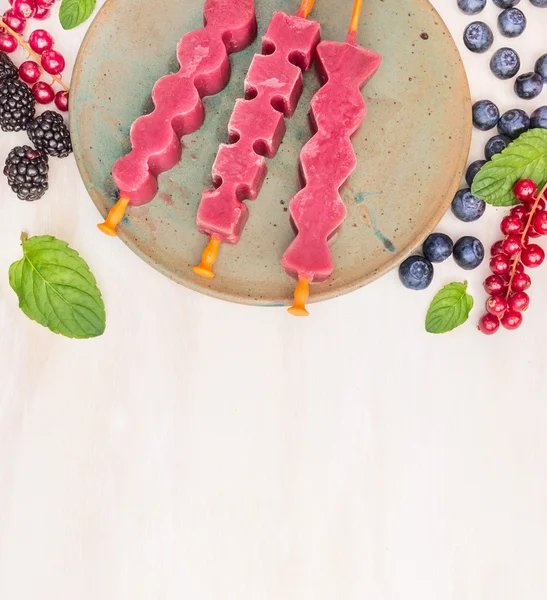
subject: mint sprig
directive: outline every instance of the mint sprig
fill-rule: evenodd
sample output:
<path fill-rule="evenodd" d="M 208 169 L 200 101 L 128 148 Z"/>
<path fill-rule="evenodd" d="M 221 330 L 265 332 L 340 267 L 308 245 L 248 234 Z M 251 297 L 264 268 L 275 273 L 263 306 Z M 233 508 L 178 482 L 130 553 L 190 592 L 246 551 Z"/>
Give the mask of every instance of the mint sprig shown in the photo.
<path fill-rule="evenodd" d="M 494 206 L 510 206 L 518 203 L 512 191 L 514 184 L 521 179 L 532 179 L 540 188 L 547 183 L 547 129 L 534 129 L 520 135 L 518 139 L 513 142 L 500 154 L 494 156 L 490 162 L 483 166 L 475 178 L 471 190 L 473 195 Z"/>
<path fill-rule="evenodd" d="M 69 30 L 74 28 L 88 19 L 94 11 L 96 4 L 96 0 L 62 0 L 59 13 L 60 23 L 65 30 Z"/>
<path fill-rule="evenodd" d="M 39 236 L 28 238 L 24 232 L 21 237 L 23 252 L 23 258 L 12 264 L 9 270 L 9 283 L 18 296 L 20 309 L 29 317 L 54 332 L 68 337 L 81 339 L 99 336 L 105 331 L 105 310 L 103 301 L 95 279 L 85 261 L 65 242 L 50 236 Z"/>
<path fill-rule="evenodd" d="M 448 332 L 456 328 L 465 322 L 468 318 L 474 303 L 473 298 L 467 292 L 467 282 L 461 283 L 456 282 L 447 285 L 440 290 L 435 296 L 432 301 L 426 316 L 425 326 L 427 333 L 440 334 Z"/>

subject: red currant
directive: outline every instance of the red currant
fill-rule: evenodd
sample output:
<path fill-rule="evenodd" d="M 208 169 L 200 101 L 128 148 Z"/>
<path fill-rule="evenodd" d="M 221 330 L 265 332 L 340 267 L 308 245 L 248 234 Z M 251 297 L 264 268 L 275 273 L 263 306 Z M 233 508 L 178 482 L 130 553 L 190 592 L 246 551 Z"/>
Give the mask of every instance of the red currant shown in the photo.
<path fill-rule="evenodd" d="M 487 300 L 486 305 L 486 310 L 491 314 L 496 316 L 500 316 L 504 314 L 508 307 L 507 301 L 504 296 L 499 295 L 495 296 L 492 296 Z"/>
<path fill-rule="evenodd" d="M 502 249 L 503 240 L 499 240 L 493 244 L 490 251 L 492 257 L 503 253 L 503 247 Z"/>
<path fill-rule="evenodd" d="M 11 53 L 15 51 L 18 47 L 18 43 L 16 39 L 12 36 L 3 32 L 0 32 L 0 50 L 6 53 Z"/>
<path fill-rule="evenodd" d="M 32 92 L 35 99 L 38 103 L 43 104 L 49 104 L 54 100 L 55 94 L 52 87 L 47 83 L 41 81 L 37 81 L 32 88 Z"/>
<path fill-rule="evenodd" d="M 522 250 L 521 257 L 522 263 L 527 267 L 536 267 L 541 265 L 544 260 L 545 256 L 545 252 L 541 247 L 536 244 L 531 244 Z"/>
<path fill-rule="evenodd" d="M 533 181 L 528 179 L 518 181 L 514 186 L 513 192 L 517 200 L 524 202 L 533 198 L 537 191 L 537 185 Z"/>
<path fill-rule="evenodd" d="M 491 335 L 495 333 L 499 329 L 500 323 L 499 319 L 493 315 L 488 313 L 483 315 L 479 321 L 479 325 L 478 327 L 481 332 L 487 335 Z"/>
<path fill-rule="evenodd" d="M 524 271 L 524 266 L 522 262 L 517 262 L 514 266 L 514 272 L 517 273 L 523 273 Z"/>
<path fill-rule="evenodd" d="M 529 212 L 525 209 L 527 208 L 521 204 L 520 204 L 513 207 L 510 212 L 511 215 L 519 217 L 521 220 L 527 217 L 528 213 Z"/>
<path fill-rule="evenodd" d="M 502 244 L 503 252 L 510 257 L 515 256 L 520 250 L 522 245 L 520 236 L 513 234 L 506 237 Z"/>
<path fill-rule="evenodd" d="M 39 6 L 38 6 L 35 13 L 34 18 L 37 20 L 43 20 L 47 19 L 50 15 L 50 10 L 46 8 Z"/>
<path fill-rule="evenodd" d="M 504 281 L 501 276 L 493 274 L 486 278 L 483 285 L 485 290 L 488 294 L 493 296 L 504 293 L 506 289 L 506 285 Z"/>
<path fill-rule="evenodd" d="M 528 274 L 524 273 L 516 273 L 513 278 L 512 283 L 512 291 L 519 292 L 527 290 L 531 284 L 531 280 Z"/>
<path fill-rule="evenodd" d="M 522 313 L 511 310 L 508 310 L 501 319 L 501 323 L 503 327 L 509 330 L 515 330 L 521 325 L 522 321 Z"/>
<path fill-rule="evenodd" d="M 509 297 L 508 302 L 508 308 L 513 311 L 518 312 L 523 312 L 528 308 L 530 299 L 527 293 L 523 291 L 519 291 L 521 292 L 516 292 Z"/>
<path fill-rule="evenodd" d="M 36 5 L 35 0 L 14 0 L 12 7 L 15 15 L 22 19 L 27 19 L 31 18 L 35 15 L 36 9 Z"/>
<path fill-rule="evenodd" d="M 19 17 L 12 11 L 14 10 L 7 10 L 2 17 L 2 21 L 16 33 L 21 33 L 24 31 L 26 24 L 26 20 Z"/>
<path fill-rule="evenodd" d="M 504 235 L 514 234 L 518 234 L 522 231 L 523 227 L 521 219 L 513 215 L 510 215 L 503 218 L 500 225 L 500 229 Z"/>
<path fill-rule="evenodd" d="M 510 266 L 510 261 L 508 256 L 504 254 L 500 254 L 493 257 L 490 262 L 490 268 L 493 273 L 499 275 L 504 275 L 509 272 Z"/>
<path fill-rule="evenodd" d="M 533 209 L 535 204 L 535 200 L 532 200 L 525 202 L 524 205 L 528 213 L 530 213 Z M 545 210 L 546 204 L 544 199 L 540 199 L 537 205 L 536 210 Z"/>
<path fill-rule="evenodd" d="M 69 103 L 69 92 L 63 90 L 58 92 L 55 97 L 55 104 L 59 110 L 64 112 L 68 111 Z"/>
<path fill-rule="evenodd" d="M 58 52 L 54 50 L 47 50 L 42 53 L 41 64 L 44 70 L 49 73 L 55 75 L 61 74 L 65 67 L 65 60 L 63 56 Z"/>
<path fill-rule="evenodd" d="M 36 62 L 32 61 L 25 61 L 20 65 L 19 70 L 19 75 L 20 79 L 26 83 L 31 84 L 37 82 L 41 75 L 41 70 L 39 66 Z"/>
<path fill-rule="evenodd" d="M 535 232 L 541 235 L 547 235 L 547 212 L 542 210 L 538 210 L 533 216 L 531 225 Z M 528 233 L 531 231 L 529 229 Z"/>
<path fill-rule="evenodd" d="M 37 7 L 48 9 L 52 7 L 55 2 L 55 0 L 35 0 Z"/>
<path fill-rule="evenodd" d="M 39 29 L 32 32 L 29 37 L 28 42 L 33 51 L 39 54 L 51 49 L 53 47 L 54 41 L 51 35 L 46 31 L 42 29 Z"/>

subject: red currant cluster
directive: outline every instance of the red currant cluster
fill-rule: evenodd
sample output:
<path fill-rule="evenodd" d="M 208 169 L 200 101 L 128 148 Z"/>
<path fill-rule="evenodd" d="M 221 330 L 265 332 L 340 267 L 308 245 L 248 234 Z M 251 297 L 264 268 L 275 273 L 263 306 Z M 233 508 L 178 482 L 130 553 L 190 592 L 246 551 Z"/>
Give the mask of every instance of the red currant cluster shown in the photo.
<path fill-rule="evenodd" d="M 530 243 L 530 239 L 547 235 L 547 214 L 544 196 L 547 186 L 538 194 L 536 184 L 530 180 L 521 180 L 515 184 L 513 192 L 516 198 L 520 203 L 512 208 L 510 214 L 502 219 L 500 227 L 505 237 L 493 245 L 491 251 L 490 269 L 493 273 L 484 281 L 484 288 L 490 296 L 486 303 L 487 314 L 483 315 L 479 322 L 479 330 L 486 334 L 493 334 L 498 330 L 500 325 L 509 330 L 517 329 L 522 324 L 522 312 L 528 308 L 529 297 L 526 291 L 531 286 L 531 280 L 524 268 L 534 268 L 544 263 L 545 251 L 535 243 Z"/>
<path fill-rule="evenodd" d="M 54 43 L 53 37 L 44 29 L 39 29 L 32 32 L 26 42 L 21 35 L 26 27 L 27 20 L 31 18 L 42 20 L 49 16 L 50 10 L 56 0 L 9 0 L 12 8 L 5 12 L 0 23 L 0 50 L 6 53 L 14 52 L 20 44 L 34 59 L 23 62 L 19 68 L 19 76 L 21 80 L 32 86 L 32 92 L 36 101 L 41 104 L 50 104 L 53 100 L 60 111 L 68 111 L 69 88 L 62 80 L 62 73 L 65 67 L 65 60 L 61 53 L 53 49 Z M 47 73 L 52 76 L 52 84 L 39 80 L 43 72 Z M 56 82 L 62 89 L 56 93 L 52 86 Z"/>

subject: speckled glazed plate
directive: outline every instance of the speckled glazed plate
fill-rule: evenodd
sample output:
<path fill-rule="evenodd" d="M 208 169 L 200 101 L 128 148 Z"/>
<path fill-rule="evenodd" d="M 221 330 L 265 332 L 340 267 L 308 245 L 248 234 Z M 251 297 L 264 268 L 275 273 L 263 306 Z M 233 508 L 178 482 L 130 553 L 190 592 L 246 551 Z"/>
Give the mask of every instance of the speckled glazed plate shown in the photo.
<path fill-rule="evenodd" d="M 353 139 L 359 166 L 341 191 L 349 214 L 332 247 L 336 268 L 329 281 L 312 287 L 311 301 L 331 298 L 363 286 L 395 266 L 424 239 L 444 214 L 458 185 L 465 165 L 471 134 L 469 89 L 459 54 L 443 22 L 427 0 L 365 0 L 358 41 L 384 56 L 382 67 L 363 92 L 369 108 L 365 123 Z M 268 161 L 269 172 L 258 201 L 250 203 L 250 218 L 238 246 L 222 246 L 214 280 L 204 280 L 193 274 L 191 267 L 199 262 L 206 240 L 195 228 L 195 217 L 203 190 L 211 186 L 211 169 L 219 142 L 227 141 L 227 123 L 236 99 L 242 95 L 244 77 L 274 9 L 295 13 L 300 0 L 255 0 L 260 35 L 249 49 L 231 56 L 232 76 L 226 90 L 205 100 L 206 122 L 200 130 L 184 139 L 183 158 L 173 170 L 160 176 L 160 188 L 155 200 L 143 207 L 130 208 L 118 229 L 119 237 L 141 258 L 172 279 L 195 290 L 226 300 L 259 305 L 289 304 L 296 283 L 281 269 L 280 258 L 294 236 L 289 220 L 288 203 L 299 188 L 298 154 L 309 137 L 307 117 L 309 102 L 319 86 L 313 71 L 305 75 L 305 91 L 276 158 Z M 103 218 L 116 199 L 116 189 L 110 173 L 115 160 L 130 150 L 128 134 L 134 119 L 151 110 L 150 92 L 156 79 L 177 69 L 175 50 L 179 38 L 189 30 L 201 28 L 203 0 L 154 0 L 153 6 L 148 2 L 132 0 L 108 0 L 96 18 L 82 46 L 73 77 L 71 105 L 71 124 L 75 153 L 85 185 Z M 322 39 L 345 40 L 353 0 L 317 0 L 312 17 L 322 22 Z"/>

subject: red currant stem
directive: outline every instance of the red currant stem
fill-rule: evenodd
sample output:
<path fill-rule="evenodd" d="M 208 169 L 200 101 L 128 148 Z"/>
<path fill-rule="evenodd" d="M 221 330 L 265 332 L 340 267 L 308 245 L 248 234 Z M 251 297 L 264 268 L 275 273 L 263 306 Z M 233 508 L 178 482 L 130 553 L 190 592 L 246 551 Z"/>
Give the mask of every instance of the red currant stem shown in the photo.
<path fill-rule="evenodd" d="M 506 300 L 508 300 L 512 290 L 512 285 L 514 277 L 516 273 L 516 268 L 521 256 L 522 248 L 524 245 L 527 233 L 531 225 L 532 220 L 534 216 L 538 205 L 545 192 L 547 191 L 547 183 L 539 193 L 534 199 L 534 203 L 532 209 L 529 214 L 527 222 L 522 234 L 521 239 L 521 251 L 518 252 L 513 261 L 511 269 L 511 273 L 506 294 Z"/>
<path fill-rule="evenodd" d="M 12 29 L 4 22 L 2 22 L 1 27 L 7 30 L 28 53 L 29 57 L 33 57 L 39 66 L 41 62 L 41 57 L 36 53 L 32 49 L 28 43 L 24 40 L 25 39 Z M 63 82 L 61 78 L 51 74 L 53 81 L 59 84 L 65 91 L 70 92 L 69 87 Z"/>

